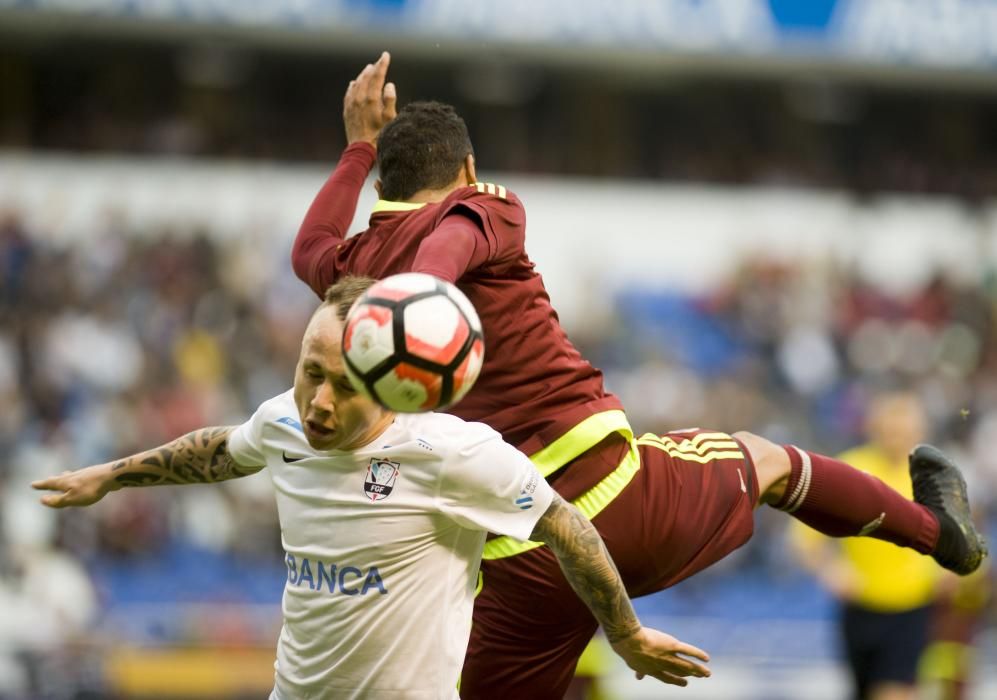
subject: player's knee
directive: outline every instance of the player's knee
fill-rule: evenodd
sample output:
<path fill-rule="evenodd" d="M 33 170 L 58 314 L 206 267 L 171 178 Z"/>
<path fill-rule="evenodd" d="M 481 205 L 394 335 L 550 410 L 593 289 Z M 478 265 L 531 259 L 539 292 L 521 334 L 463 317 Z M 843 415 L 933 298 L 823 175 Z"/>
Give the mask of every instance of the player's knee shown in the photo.
<path fill-rule="evenodd" d="M 781 446 L 753 433 L 746 431 L 738 431 L 732 435 L 742 443 L 749 452 L 759 484 L 759 502 L 775 503 L 782 497 L 789 479 L 791 465 L 785 449 Z"/>
<path fill-rule="evenodd" d="M 732 434 L 732 436 L 743 444 L 748 450 L 757 467 L 759 461 L 769 458 L 769 453 L 775 450 L 783 449 L 767 439 L 747 431 L 739 431 Z"/>

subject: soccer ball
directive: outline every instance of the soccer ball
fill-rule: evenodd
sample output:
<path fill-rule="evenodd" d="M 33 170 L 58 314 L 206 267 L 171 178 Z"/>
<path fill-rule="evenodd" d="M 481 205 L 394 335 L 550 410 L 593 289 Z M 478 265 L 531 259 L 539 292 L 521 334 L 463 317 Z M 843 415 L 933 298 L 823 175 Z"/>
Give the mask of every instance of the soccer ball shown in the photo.
<path fill-rule="evenodd" d="M 472 387 L 482 366 L 484 345 L 480 321 L 471 303 L 454 285 L 427 274 L 405 273 L 386 278 L 371 286 L 353 305 L 346 318 L 342 343 L 347 375 L 357 390 L 371 397 L 387 409 L 399 412 L 421 412 L 445 408 L 459 401 Z"/>

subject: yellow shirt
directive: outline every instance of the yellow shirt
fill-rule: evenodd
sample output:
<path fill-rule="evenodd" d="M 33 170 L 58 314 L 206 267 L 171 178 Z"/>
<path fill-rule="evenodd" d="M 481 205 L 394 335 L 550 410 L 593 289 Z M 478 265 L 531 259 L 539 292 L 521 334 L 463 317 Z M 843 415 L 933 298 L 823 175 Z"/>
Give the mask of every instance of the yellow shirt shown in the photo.
<path fill-rule="evenodd" d="M 878 612 L 897 612 L 913 609 L 930 603 L 934 599 L 940 569 L 930 557 L 888 542 L 867 537 L 853 537 L 834 540 L 839 546 L 840 555 L 851 565 L 858 577 L 858 590 L 851 602 Z M 878 478 L 907 498 L 912 498 L 912 488 L 906 461 L 891 463 L 881 450 L 873 446 L 862 446 L 846 452 L 839 457 L 843 461 Z M 797 521 L 793 534 L 806 544 L 814 545 L 814 540 L 827 538 Z"/>

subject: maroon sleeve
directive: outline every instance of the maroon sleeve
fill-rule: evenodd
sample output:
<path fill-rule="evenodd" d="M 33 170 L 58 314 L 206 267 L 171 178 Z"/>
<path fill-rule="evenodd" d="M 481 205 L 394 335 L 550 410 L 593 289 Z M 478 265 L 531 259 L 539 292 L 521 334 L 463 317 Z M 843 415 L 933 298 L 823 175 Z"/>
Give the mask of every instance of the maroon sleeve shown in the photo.
<path fill-rule="evenodd" d="M 479 236 L 482 232 L 486 246 L 485 257 L 481 262 L 498 263 L 508 262 L 518 259 L 524 250 L 526 218 L 523 206 L 517 196 L 494 185 L 485 185 L 495 190 L 495 194 L 477 189 L 480 185 L 461 189 L 453 201 L 443 207 L 439 215 L 441 223 L 447 217 L 461 214 L 475 222 L 479 231 Z"/>
<path fill-rule="evenodd" d="M 345 149 L 337 166 L 314 200 L 305 217 L 293 245 L 291 256 L 292 267 L 296 275 L 320 296 L 337 275 L 335 252 L 337 248 L 345 239 L 354 216 L 361 189 L 376 160 L 376 151 L 372 145 L 362 142 L 352 144 Z"/>
<path fill-rule="evenodd" d="M 451 213 L 428 235 L 420 243 L 411 271 L 431 274 L 450 282 L 455 282 L 467 271 L 475 268 L 487 261 L 488 247 L 478 222 L 460 213 Z"/>

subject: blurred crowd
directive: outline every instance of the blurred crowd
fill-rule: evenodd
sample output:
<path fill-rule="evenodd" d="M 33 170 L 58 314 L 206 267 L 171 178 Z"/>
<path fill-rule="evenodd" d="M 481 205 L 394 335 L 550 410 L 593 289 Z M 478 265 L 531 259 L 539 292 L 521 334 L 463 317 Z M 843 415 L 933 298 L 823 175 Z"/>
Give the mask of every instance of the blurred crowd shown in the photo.
<path fill-rule="evenodd" d="M 251 572 L 270 572 L 273 585 L 248 600 L 276 605 L 280 593 L 281 551 L 269 481 L 264 474 L 210 488 L 137 489 L 87 510 L 54 512 L 40 507 L 28 484 L 33 478 L 108 460 L 165 442 L 198 426 L 241 423 L 260 402 L 290 386 L 300 333 L 316 300 L 291 274 L 286 249 L 250 243 L 218 242 L 204 232 L 166 231 L 136 235 L 108 223 L 105 234 L 76 245 L 54 246 L 10 212 L 0 218 L 0 546 L 0 694 L 56 677 L 44 669 L 93 642 L 103 616 L 121 602 L 246 601 L 249 574 L 232 581 L 233 565 Z M 621 395 L 637 430 L 660 431 L 695 425 L 728 430 L 745 429 L 831 453 L 860 442 L 866 399 L 877 387 L 913 387 L 928 411 L 931 439 L 953 450 L 966 466 L 974 495 L 992 512 L 997 485 L 997 330 L 993 321 L 997 287 L 985 273 L 972 285 L 939 277 L 906 297 L 891 295 L 826 262 L 777 263 L 762 259 L 746 261 L 738 274 L 701 297 L 623 291 L 613 313 L 594 326 L 567 329 L 586 353 L 605 370 L 610 389 Z M 777 538 L 752 545 L 753 566 L 785 566 Z M 164 559 L 173 567 L 159 578 L 136 574 Z M 182 641 L 189 628 L 162 631 L 164 641 Z"/>
<path fill-rule="evenodd" d="M 816 73 L 782 80 L 704 73 L 655 73 L 622 75 L 575 66 L 509 62 L 500 56 L 480 55 L 471 60 L 410 54 L 397 50 L 390 69 L 402 102 L 432 98 L 454 104 L 468 123 L 480 168 L 490 171 L 728 183 L 784 183 L 840 188 L 861 193 L 886 191 L 948 193 L 975 200 L 997 194 L 997 142 L 992 134 L 997 108 L 992 93 L 874 85 L 822 78 Z M 0 148 L 179 155 L 333 162 L 346 144 L 339 122 L 344 87 L 377 52 L 306 55 L 227 45 L 141 43 L 66 37 L 63 42 L 36 45 L 13 42 L 0 51 Z"/>
<path fill-rule="evenodd" d="M 659 433 L 682 427 L 701 426 L 729 431 L 750 430 L 781 444 L 797 444 L 832 456 L 864 442 L 870 401 L 883 392 L 909 390 L 921 404 L 927 419 L 925 439 L 944 448 L 957 459 L 964 470 L 977 509 L 991 531 L 997 531 L 997 461 L 992 445 L 997 436 L 997 288 L 992 272 L 982 269 L 973 283 L 941 274 L 904 294 L 867 282 L 862 276 L 828 260 L 788 262 L 759 258 L 744 261 L 734 277 L 719 282 L 709 293 L 694 297 L 666 293 L 624 292 L 616 301 L 615 314 L 603 328 L 577 328 L 572 335 L 585 354 L 605 372 L 608 388 L 622 397 L 635 430 Z M 789 563 L 780 540 L 786 521 L 761 508 L 753 541 L 714 572 L 721 577 L 737 567 L 761 568 L 764 575 L 779 577 Z"/>
<path fill-rule="evenodd" d="M 198 427 L 241 423 L 256 405 L 290 386 L 301 332 L 313 304 L 309 291 L 292 279 L 286 253 L 274 255 L 258 246 L 226 251 L 200 235 L 137 237 L 112 229 L 104 238 L 66 249 L 44 245 L 12 214 L 0 218 L 0 438 L 0 678 L 0 697 L 5 697 L 4 679 L 12 687 L 32 683 L 46 674 L 14 661 L 73 642 L 93 641 L 102 610 L 127 596 L 139 600 L 216 600 L 247 595 L 240 586 L 219 587 L 220 579 L 202 575 L 189 585 L 209 590 L 179 590 L 184 576 L 162 576 L 131 594 L 129 577 L 106 578 L 119 561 L 136 566 L 168 555 L 178 560 L 171 547 L 226 553 L 265 570 L 279 569 L 282 560 L 273 499 L 265 475 L 210 489 L 142 489 L 85 511 L 52 511 L 39 506 L 28 482 L 46 474 L 102 462 L 157 445 Z M 202 569 L 207 557 L 179 559 L 181 567 Z M 278 580 L 267 601 L 279 599 Z"/>
<path fill-rule="evenodd" d="M 978 284 L 939 276 L 908 294 L 885 291 L 825 261 L 789 263 L 760 259 L 745 261 L 737 274 L 700 298 L 642 293 L 623 294 L 618 301 L 618 318 L 610 334 L 578 337 L 607 372 L 609 385 L 624 397 L 630 416 L 644 429 L 681 425 L 707 425 L 729 430 L 744 428 L 834 453 L 861 440 L 866 399 L 877 390 L 905 387 L 918 392 L 931 420 L 931 439 L 963 446 L 974 477 L 982 480 L 980 494 L 997 494 L 997 464 L 989 447 L 997 422 L 997 327 L 994 318 L 997 290 L 983 271 Z"/>

